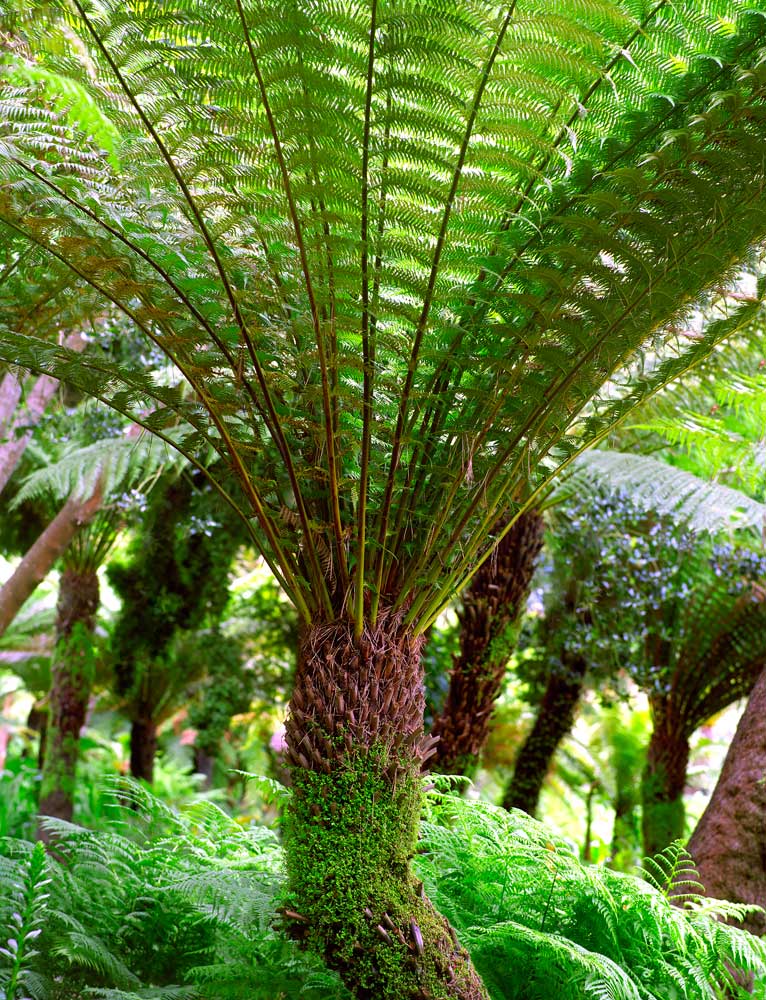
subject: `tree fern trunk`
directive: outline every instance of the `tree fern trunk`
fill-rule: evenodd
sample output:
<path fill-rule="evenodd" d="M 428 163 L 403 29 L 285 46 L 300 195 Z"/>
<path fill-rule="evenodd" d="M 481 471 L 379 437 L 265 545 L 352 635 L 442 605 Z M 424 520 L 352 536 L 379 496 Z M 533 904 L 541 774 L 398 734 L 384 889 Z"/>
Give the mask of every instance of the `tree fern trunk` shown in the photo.
<path fill-rule="evenodd" d="M 756 682 L 725 759 L 721 773 L 712 796 L 689 842 L 688 848 L 693 857 L 706 892 L 712 897 L 762 905 L 766 899 L 766 853 L 764 849 L 764 821 L 766 811 L 766 670 Z M 766 918 L 763 913 L 755 913 L 744 921 L 745 928 L 757 934 L 766 934 Z"/>
<path fill-rule="evenodd" d="M 435 911 L 412 872 L 422 795 L 421 771 L 432 740 L 423 740 L 423 695 L 419 640 L 402 627 L 400 616 L 384 614 L 356 640 L 350 623 L 338 622 L 310 627 L 302 642 L 287 728 L 288 757 L 292 770 L 294 795 L 285 830 L 285 848 L 291 899 L 285 915 L 294 933 L 338 970 L 355 996 L 368 1000 L 409 1000 L 453 997 L 462 1000 L 486 1000 L 487 995 L 467 955 L 444 918 Z"/>
<path fill-rule="evenodd" d="M 614 805 L 615 811 L 610 851 L 611 859 L 608 865 L 618 871 L 632 872 L 641 857 L 641 849 L 639 825 L 637 810 L 639 797 L 634 786 L 620 783 L 618 775 L 618 785 Z"/>
<path fill-rule="evenodd" d="M 642 826 L 643 850 L 645 855 L 652 856 L 660 852 L 675 840 L 684 838 L 685 815 L 683 798 L 689 755 L 689 740 L 685 733 L 683 722 L 668 699 L 651 698 L 653 729 L 647 753 L 647 761 L 642 783 Z"/>
<path fill-rule="evenodd" d="M 133 720 L 131 727 L 130 742 L 130 772 L 133 777 L 153 784 L 154 765 L 157 749 L 157 722 L 147 714 Z"/>
<path fill-rule="evenodd" d="M 558 745 L 571 729 L 579 700 L 583 690 L 586 664 L 582 657 L 565 657 L 563 662 L 564 670 L 550 675 L 533 727 L 522 746 L 517 757 L 513 777 L 504 795 L 502 804 L 506 809 L 519 808 L 531 815 L 535 814 L 543 783 Z"/>
<path fill-rule="evenodd" d="M 10 577 L 0 589 L 0 636 L 4 633 L 24 604 L 66 550 L 79 528 L 91 521 L 102 505 L 102 483 L 99 479 L 90 498 L 84 500 L 72 495 L 25 554 Z"/>
<path fill-rule="evenodd" d="M 448 773 L 470 773 L 476 766 L 487 739 L 491 714 L 502 685 L 508 660 L 516 644 L 516 624 L 526 602 L 543 536 L 543 519 L 537 511 L 531 510 L 519 517 L 491 558 L 484 563 L 465 592 L 462 599 L 460 651 L 450 676 L 450 683 L 444 708 L 434 724 L 433 734 L 440 736 L 433 769 Z"/>
<path fill-rule="evenodd" d="M 56 624 L 57 642 L 53 660 L 46 745 L 40 794 L 39 814 L 71 820 L 80 730 L 84 724 L 93 677 L 92 635 L 99 602 L 99 583 L 95 572 L 67 569 L 61 574 Z"/>

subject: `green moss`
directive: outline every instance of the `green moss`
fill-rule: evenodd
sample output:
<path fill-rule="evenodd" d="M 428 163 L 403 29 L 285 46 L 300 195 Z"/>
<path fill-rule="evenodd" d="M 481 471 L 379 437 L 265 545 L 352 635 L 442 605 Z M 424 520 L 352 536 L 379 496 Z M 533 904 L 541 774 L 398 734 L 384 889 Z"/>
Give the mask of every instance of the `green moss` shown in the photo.
<path fill-rule="evenodd" d="M 294 795 L 284 831 L 290 896 L 286 909 L 300 916 L 290 917 L 294 933 L 340 972 L 357 997 L 379 1000 L 405 1000 L 419 996 L 437 1000 L 458 995 L 446 983 L 472 973 L 464 951 L 455 945 L 446 923 L 425 897 L 409 865 L 416 848 L 422 789 L 415 761 L 391 763 L 386 750 L 359 751 L 327 774 L 301 770 L 294 773 Z M 390 776 L 395 768 L 397 776 L 395 783 Z"/>

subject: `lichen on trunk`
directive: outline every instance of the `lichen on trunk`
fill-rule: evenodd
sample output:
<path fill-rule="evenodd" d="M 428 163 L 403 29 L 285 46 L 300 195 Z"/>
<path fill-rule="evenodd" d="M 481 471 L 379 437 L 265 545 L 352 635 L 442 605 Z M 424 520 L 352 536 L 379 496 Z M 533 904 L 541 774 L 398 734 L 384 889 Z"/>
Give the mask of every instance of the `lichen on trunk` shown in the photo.
<path fill-rule="evenodd" d="M 283 913 L 290 931 L 340 972 L 346 984 L 360 1000 L 488 1000 L 481 981 L 447 921 L 435 911 L 412 870 L 422 798 L 422 768 L 433 751 L 433 740 L 423 736 L 423 692 L 419 639 L 403 626 L 401 615 L 385 613 L 356 640 L 350 622 L 338 621 L 310 628 L 303 638 L 287 727 L 288 755 L 292 771 L 293 799 L 285 824 L 285 847 L 290 900 Z"/>
<path fill-rule="evenodd" d="M 80 731 L 84 725 L 93 678 L 94 666 L 92 636 L 99 599 L 99 584 L 95 572 L 65 568 L 60 581 L 56 626 L 57 641 L 53 659 L 49 703 L 49 717 L 40 793 L 39 814 L 70 820 L 72 816 Z"/>

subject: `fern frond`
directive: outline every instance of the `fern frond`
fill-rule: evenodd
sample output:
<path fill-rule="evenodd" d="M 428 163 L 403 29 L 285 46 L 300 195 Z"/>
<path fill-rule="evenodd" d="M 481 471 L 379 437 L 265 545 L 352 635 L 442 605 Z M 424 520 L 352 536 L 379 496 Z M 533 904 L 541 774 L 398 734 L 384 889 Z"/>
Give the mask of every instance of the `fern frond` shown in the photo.
<path fill-rule="evenodd" d="M 585 453 L 576 460 L 559 490 L 565 493 L 572 489 L 586 489 L 592 483 L 626 493 L 634 504 L 661 517 L 668 516 L 698 533 L 715 533 L 736 528 L 755 528 L 761 531 L 766 523 L 766 506 L 738 490 L 699 478 L 691 473 L 647 456 L 602 450 L 594 450 Z"/>
<path fill-rule="evenodd" d="M 666 898 L 679 902 L 697 905 L 704 899 L 704 888 L 699 880 L 699 876 L 693 859 L 681 841 L 675 841 L 653 858 L 645 858 L 643 862 L 643 875 L 652 886 Z"/>

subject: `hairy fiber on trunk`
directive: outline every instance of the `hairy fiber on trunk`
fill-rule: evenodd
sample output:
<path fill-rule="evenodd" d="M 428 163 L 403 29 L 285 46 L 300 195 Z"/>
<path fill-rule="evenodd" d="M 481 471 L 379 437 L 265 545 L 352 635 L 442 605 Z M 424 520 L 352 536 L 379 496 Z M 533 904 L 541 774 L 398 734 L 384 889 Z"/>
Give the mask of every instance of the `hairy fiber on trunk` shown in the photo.
<path fill-rule="evenodd" d="M 463 595 L 461 609 L 458 614 L 461 628 L 460 650 L 453 667 L 444 708 L 434 724 L 433 734 L 440 737 L 433 768 L 448 773 L 468 773 L 474 768 L 487 740 L 492 709 L 501 689 L 508 659 L 516 643 L 515 625 L 524 607 L 543 540 L 543 520 L 538 511 L 530 510 L 519 516 L 491 557 L 482 565 Z"/>
<path fill-rule="evenodd" d="M 766 899 L 766 781 L 766 670 L 756 682 L 725 759 L 721 773 L 712 796 L 688 844 L 688 848 L 697 866 L 701 882 L 709 896 L 764 906 Z M 743 926 L 754 933 L 766 934 L 766 915 L 757 912 L 746 919 Z"/>
<path fill-rule="evenodd" d="M 42 776 L 39 810 L 40 814 L 71 820 L 80 731 L 84 725 L 93 677 L 92 636 L 99 603 L 99 583 L 95 572 L 66 568 L 61 575 L 56 622 L 57 642 L 53 660 L 46 745 Z"/>
<path fill-rule="evenodd" d="M 310 627 L 303 638 L 287 727 L 288 756 L 293 778 L 293 799 L 284 831 L 290 899 L 283 916 L 293 935 L 324 956 L 360 1000 L 487 1000 L 486 991 L 448 922 L 436 912 L 412 871 L 422 797 L 422 769 L 433 752 L 434 739 L 423 735 L 423 691 L 419 640 L 402 626 L 400 615 L 384 614 L 356 640 L 351 623 L 343 621 Z"/>
<path fill-rule="evenodd" d="M 502 804 L 505 809 L 519 808 L 531 815 L 535 814 L 543 783 L 554 754 L 560 742 L 572 727 L 577 706 L 583 689 L 586 666 L 584 659 L 578 656 L 566 656 L 563 660 L 564 671 L 550 674 L 533 727 L 520 749 L 515 765 L 514 774 L 503 798 Z"/>

